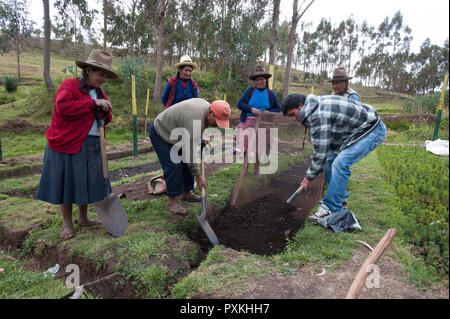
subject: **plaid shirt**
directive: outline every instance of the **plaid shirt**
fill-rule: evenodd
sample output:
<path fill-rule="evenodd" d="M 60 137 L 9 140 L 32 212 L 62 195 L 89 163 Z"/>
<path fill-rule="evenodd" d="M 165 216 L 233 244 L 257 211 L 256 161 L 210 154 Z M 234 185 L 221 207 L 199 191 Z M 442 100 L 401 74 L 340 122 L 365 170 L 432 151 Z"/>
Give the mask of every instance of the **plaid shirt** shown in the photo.
<path fill-rule="evenodd" d="M 372 131 L 376 127 L 380 120 L 374 108 L 356 101 L 343 97 L 331 95 L 319 97 L 309 94 L 302 109 L 299 116 L 302 123 L 310 128 L 311 139 L 314 149 L 312 162 L 306 174 L 307 179 L 312 180 L 322 172 L 325 161 L 329 152 L 338 153 L 344 149 L 352 145 Z"/>

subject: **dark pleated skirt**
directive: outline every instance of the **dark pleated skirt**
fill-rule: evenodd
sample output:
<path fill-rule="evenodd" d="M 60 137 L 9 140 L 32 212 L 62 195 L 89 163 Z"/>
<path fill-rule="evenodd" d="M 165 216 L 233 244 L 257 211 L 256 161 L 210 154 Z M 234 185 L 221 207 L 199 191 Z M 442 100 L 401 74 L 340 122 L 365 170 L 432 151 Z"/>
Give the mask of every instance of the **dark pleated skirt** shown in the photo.
<path fill-rule="evenodd" d="M 47 145 L 45 150 L 43 167 L 39 186 L 36 198 L 43 201 L 53 204 L 59 204 L 68 205 L 75 204 L 80 206 L 100 201 L 104 199 L 108 189 L 111 193 L 111 186 L 108 178 L 106 181 L 103 176 L 100 146 L 100 141 L 99 137 L 88 136 L 77 154 L 70 154 L 53 151 Z"/>

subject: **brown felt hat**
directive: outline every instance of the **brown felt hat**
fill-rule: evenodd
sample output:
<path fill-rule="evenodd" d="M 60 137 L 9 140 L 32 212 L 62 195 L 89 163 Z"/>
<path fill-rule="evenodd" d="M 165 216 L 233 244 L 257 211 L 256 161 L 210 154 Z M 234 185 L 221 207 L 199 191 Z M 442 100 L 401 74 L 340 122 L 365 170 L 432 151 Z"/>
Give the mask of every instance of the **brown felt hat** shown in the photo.
<path fill-rule="evenodd" d="M 270 74 L 265 72 L 264 67 L 260 65 L 257 65 L 255 69 L 255 72 L 251 75 L 249 77 L 250 80 L 254 80 L 258 77 L 263 77 L 266 79 L 270 78 L 273 76 Z"/>
<path fill-rule="evenodd" d="M 332 79 L 327 81 L 328 82 L 342 81 L 351 79 L 354 77 L 349 77 L 346 72 L 345 68 L 337 68 L 333 71 L 333 75 Z"/>
<path fill-rule="evenodd" d="M 112 71 L 112 57 L 107 51 L 97 49 L 93 49 L 89 55 L 86 61 L 76 61 L 77 66 L 83 69 L 87 67 L 91 67 L 102 70 L 107 72 L 109 78 L 113 79 L 117 79 L 118 75 Z"/>
<path fill-rule="evenodd" d="M 193 70 L 196 68 L 196 65 L 188 55 L 187 55 L 180 57 L 180 62 L 175 65 L 176 69 L 178 69 L 183 66 L 191 66 Z"/>

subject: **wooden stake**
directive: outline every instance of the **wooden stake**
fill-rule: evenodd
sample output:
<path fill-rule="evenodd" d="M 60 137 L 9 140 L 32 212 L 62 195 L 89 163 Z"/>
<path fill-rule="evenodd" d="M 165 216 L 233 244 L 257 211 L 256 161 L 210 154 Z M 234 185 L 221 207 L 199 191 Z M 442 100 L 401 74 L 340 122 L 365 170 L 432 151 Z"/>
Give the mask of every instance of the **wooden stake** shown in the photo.
<path fill-rule="evenodd" d="M 367 258 L 354 280 L 345 298 L 346 299 L 357 299 L 359 296 L 362 290 L 369 273 L 367 271 L 368 267 L 377 263 L 377 262 L 389 245 L 394 238 L 397 232 L 396 229 L 389 229 L 387 232 Z"/>

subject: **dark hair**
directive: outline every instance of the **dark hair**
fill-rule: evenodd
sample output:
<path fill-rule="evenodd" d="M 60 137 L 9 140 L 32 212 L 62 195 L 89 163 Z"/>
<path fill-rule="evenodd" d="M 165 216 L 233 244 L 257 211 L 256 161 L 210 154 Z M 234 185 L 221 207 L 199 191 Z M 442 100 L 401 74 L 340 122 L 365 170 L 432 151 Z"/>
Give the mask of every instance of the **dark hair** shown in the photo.
<path fill-rule="evenodd" d="M 298 109 L 301 103 L 303 105 L 305 104 L 306 96 L 301 94 L 292 94 L 287 96 L 283 99 L 282 104 L 282 106 L 281 104 L 283 114 L 286 115 L 289 110 L 294 109 Z"/>
<path fill-rule="evenodd" d="M 80 80 L 81 83 L 79 87 L 79 91 L 83 94 L 87 95 L 89 94 L 89 90 L 93 88 L 87 84 L 88 77 L 87 70 L 88 67 L 86 67 L 82 69 L 82 77 Z M 104 97 L 102 91 L 99 89 L 101 88 L 95 88 L 96 90 L 98 100 L 99 99 L 103 99 Z M 90 67 L 93 72 L 100 70 L 93 67 Z"/>

